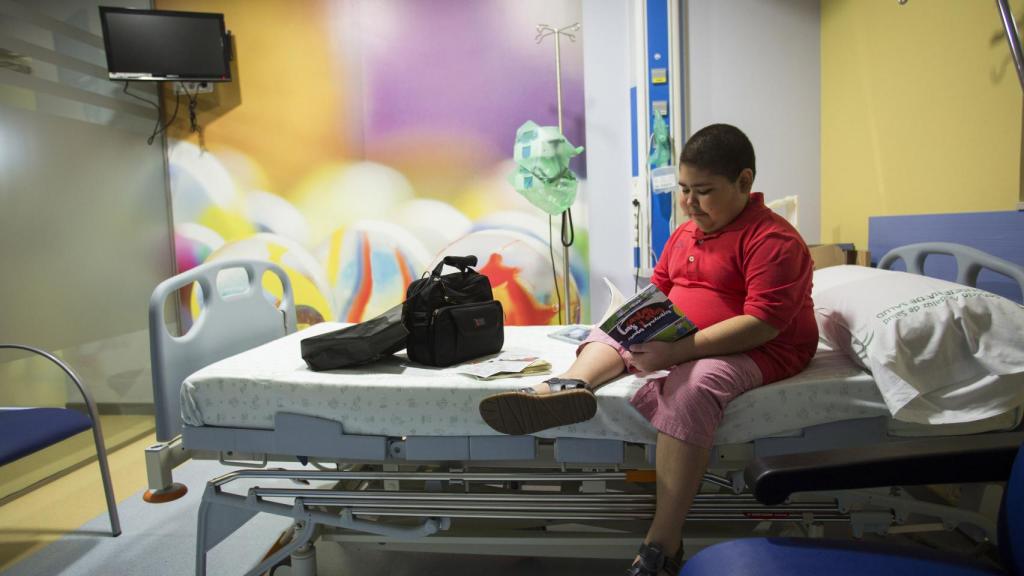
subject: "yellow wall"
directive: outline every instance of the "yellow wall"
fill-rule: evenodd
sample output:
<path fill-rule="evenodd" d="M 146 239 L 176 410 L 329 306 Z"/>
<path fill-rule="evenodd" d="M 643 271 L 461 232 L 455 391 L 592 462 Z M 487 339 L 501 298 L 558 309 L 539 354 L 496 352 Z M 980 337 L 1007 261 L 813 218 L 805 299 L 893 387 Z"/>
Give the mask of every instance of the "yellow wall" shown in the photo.
<path fill-rule="evenodd" d="M 896 0 L 822 0 L 821 20 L 822 110 L 822 232 L 822 242 L 853 242 L 862 247 L 867 245 L 868 217 L 884 215 L 1014 210 L 1020 193 L 1021 93 L 995 3 L 991 0 L 912 0 L 900 7 Z M 1019 22 L 1024 0 L 1010 0 Z"/>

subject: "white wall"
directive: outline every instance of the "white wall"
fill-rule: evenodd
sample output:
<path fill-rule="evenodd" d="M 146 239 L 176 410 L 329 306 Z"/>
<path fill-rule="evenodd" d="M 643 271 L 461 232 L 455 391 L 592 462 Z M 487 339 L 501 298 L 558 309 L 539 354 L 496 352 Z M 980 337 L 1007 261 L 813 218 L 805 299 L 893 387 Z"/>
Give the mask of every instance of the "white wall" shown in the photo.
<path fill-rule="evenodd" d="M 148 297 L 158 282 L 172 273 L 172 234 L 169 223 L 163 147 L 159 139 L 150 147 L 146 142 L 155 122 L 155 110 L 122 93 L 123 84 L 108 81 L 97 5 L 136 3 L 128 0 L 50 0 L 30 3 L 0 2 L 0 47 L 30 55 L 18 70 L 0 69 L 0 263 L 4 266 L 0 283 L 0 341 L 31 345 L 58 352 L 90 389 L 97 403 L 114 405 L 149 404 L 152 400 L 148 346 Z M 11 360 L 20 356 L 5 352 L 0 360 L 0 405 L 62 405 L 66 400 L 81 403 L 77 393 L 64 397 L 64 374 L 44 361 Z M 134 86 L 130 90 L 155 103 L 155 86 Z"/>
<path fill-rule="evenodd" d="M 713 122 L 737 124 L 753 140 L 758 162 L 755 190 L 764 192 L 768 201 L 791 195 L 799 196 L 799 228 L 808 243 L 819 242 L 820 222 L 820 15 L 818 0 L 685 0 L 684 53 L 687 70 L 685 84 L 687 134 Z M 601 278 L 608 277 L 624 292 L 633 291 L 632 262 L 629 101 L 631 54 L 630 21 L 635 0 L 582 0 L 587 144 L 586 155 L 588 178 L 581 190 L 587 211 L 590 240 L 591 321 L 600 317 L 609 299 Z"/>
<path fill-rule="evenodd" d="M 799 228 L 808 244 L 820 241 L 820 10 L 818 0 L 688 0 L 687 4 L 685 43 L 688 71 L 686 96 L 688 109 L 687 132 L 691 134 L 705 125 L 722 122 L 739 126 L 754 143 L 758 169 L 754 189 L 765 193 L 767 201 L 795 194 L 799 199 Z"/>
<path fill-rule="evenodd" d="M 591 322 L 598 320 L 608 305 L 608 294 L 601 279 L 608 276 L 625 294 L 633 290 L 632 263 L 630 104 L 630 46 L 629 25 L 631 13 L 629 0 L 582 0 L 584 82 L 585 92 L 587 182 L 581 187 L 582 201 L 587 207 L 589 243 Z"/>

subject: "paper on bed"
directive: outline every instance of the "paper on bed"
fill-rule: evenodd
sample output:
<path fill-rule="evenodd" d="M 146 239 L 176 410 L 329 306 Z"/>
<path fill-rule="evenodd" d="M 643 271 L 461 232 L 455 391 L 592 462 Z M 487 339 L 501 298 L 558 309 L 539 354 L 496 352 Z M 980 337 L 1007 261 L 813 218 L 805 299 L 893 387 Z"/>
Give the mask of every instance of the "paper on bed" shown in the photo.
<path fill-rule="evenodd" d="M 464 374 L 483 379 L 487 379 L 533 375 L 550 373 L 551 364 L 534 352 L 526 350 L 504 350 L 494 357 L 468 362 L 449 369 L 450 371 L 460 374 Z"/>

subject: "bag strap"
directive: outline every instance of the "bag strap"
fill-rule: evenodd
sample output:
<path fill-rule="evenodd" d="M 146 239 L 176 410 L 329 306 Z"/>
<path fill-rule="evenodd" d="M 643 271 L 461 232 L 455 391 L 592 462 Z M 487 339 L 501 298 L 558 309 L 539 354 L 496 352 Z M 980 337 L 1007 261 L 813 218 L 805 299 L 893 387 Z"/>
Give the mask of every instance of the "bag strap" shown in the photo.
<path fill-rule="evenodd" d="M 457 268 L 464 273 L 471 267 L 476 266 L 478 261 L 476 255 L 471 255 L 467 256 L 445 256 L 441 262 L 436 266 L 432 272 L 432 276 L 436 277 L 440 277 L 444 266 L 447 265 Z"/>

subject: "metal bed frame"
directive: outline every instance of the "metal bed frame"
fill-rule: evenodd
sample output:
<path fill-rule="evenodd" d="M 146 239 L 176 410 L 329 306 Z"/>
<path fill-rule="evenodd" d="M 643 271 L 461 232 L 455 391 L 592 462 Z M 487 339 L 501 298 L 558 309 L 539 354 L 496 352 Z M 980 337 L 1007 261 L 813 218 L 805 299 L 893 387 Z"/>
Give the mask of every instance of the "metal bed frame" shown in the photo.
<path fill-rule="evenodd" d="M 289 562 L 292 575 L 316 575 L 315 540 L 374 544 L 395 550 L 586 557 L 631 558 L 654 510 L 654 446 L 619 441 L 562 437 L 550 440 L 528 436 L 392 437 L 345 434 L 339 421 L 278 412 L 273 430 L 183 426 L 182 433 L 147 449 L 146 458 L 151 492 L 160 493 L 172 485 L 171 469 L 189 458 L 217 458 L 224 464 L 263 469 L 271 462 L 300 462 L 304 470 L 241 469 L 210 480 L 203 494 L 197 527 L 196 574 L 206 574 L 206 553 L 257 514 L 268 513 L 293 519 L 293 531 L 264 560 L 245 574 L 257 575 Z M 754 457 L 900 441 L 886 434 L 884 417 L 835 422 L 806 428 L 800 435 L 715 447 L 701 491 L 688 517 L 687 554 L 722 539 L 744 534 L 786 531 L 821 537 L 827 524 L 849 523 L 854 535 L 959 529 L 979 541 L 995 539 L 994 485 L 964 485 L 959 504 L 939 504 L 900 488 L 848 490 L 795 494 L 782 504 L 766 506 L 750 495 L 743 470 Z M 159 304 L 178 285 L 171 278 L 153 296 Z M 920 249 L 949 253 L 950 245 L 927 245 Z M 212 272 L 198 268 L 186 281 Z M 285 480 L 288 487 L 265 486 Z M 249 481 L 264 485 L 239 488 Z"/>

